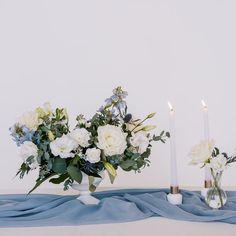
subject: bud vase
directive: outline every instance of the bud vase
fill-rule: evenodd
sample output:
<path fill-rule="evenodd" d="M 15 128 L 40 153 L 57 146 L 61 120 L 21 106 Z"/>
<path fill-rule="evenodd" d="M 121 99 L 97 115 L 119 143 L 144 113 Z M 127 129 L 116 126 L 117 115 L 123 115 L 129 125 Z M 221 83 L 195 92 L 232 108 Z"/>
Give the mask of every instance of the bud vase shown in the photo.
<path fill-rule="evenodd" d="M 207 192 L 206 196 L 205 201 L 209 207 L 214 208 L 212 209 L 217 209 L 221 208 L 226 204 L 227 198 L 226 192 L 221 188 L 221 184 L 222 172 L 223 171 L 215 173 L 212 169 L 211 171 L 213 179 L 213 185 Z"/>
<path fill-rule="evenodd" d="M 89 176 L 86 174 L 82 172 L 82 181 L 80 184 L 76 182 L 74 182 L 71 186 L 73 189 L 79 191 L 79 196 L 76 198 L 80 201 L 86 205 L 91 204 L 97 204 L 101 201 L 100 200 L 96 198 L 91 195 L 91 191 L 89 187 L 90 182 L 89 180 Z M 104 178 L 104 172 L 100 172 L 99 174 L 102 178 L 97 177 L 93 177 L 93 185 L 95 188 L 98 187 L 98 186 Z"/>

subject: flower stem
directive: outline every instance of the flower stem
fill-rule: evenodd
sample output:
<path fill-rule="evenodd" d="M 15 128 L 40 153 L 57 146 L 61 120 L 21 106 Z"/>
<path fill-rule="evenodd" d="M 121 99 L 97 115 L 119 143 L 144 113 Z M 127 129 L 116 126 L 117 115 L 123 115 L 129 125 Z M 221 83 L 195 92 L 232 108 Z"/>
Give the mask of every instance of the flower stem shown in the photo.
<path fill-rule="evenodd" d="M 213 177 L 214 182 L 214 186 L 215 186 L 219 195 L 221 206 L 222 208 L 223 206 L 223 200 L 220 188 L 218 182 L 220 177 L 218 176 L 221 174 L 217 173 L 215 175 L 213 171 L 211 168 L 211 172 Z"/>

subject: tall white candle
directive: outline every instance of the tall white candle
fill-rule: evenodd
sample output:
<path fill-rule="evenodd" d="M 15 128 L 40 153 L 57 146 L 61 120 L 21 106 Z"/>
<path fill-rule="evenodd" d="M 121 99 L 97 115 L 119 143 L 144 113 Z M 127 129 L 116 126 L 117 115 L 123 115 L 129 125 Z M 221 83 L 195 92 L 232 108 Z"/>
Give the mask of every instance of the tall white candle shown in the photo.
<path fill-rule="evenodd" d="M 171 169 L 171 186 L 174 187 L 178 186 L 177 173 L 177 168 L 176 151 L 175 134 L 175 113 L 173 108 L 170 102 L 168 102 L 168 104 L 170 111 L 170 158 L 171 156 L 170 161 L 171 161 L 170 165 Z"/>
<path fill-rule="evenodd" d="M 207 141 L 209 141 L 210 138 L 209 133 L 209 125 L 208 112 L 208 108 L 204 100 L 201 101 L 203 108 L 203 113 L 204 129 L 204 139 Z M 206 166 L 205 169 L 205 181 L 210 181 L 211 179 L 211 175 L 210 168 Z"/>

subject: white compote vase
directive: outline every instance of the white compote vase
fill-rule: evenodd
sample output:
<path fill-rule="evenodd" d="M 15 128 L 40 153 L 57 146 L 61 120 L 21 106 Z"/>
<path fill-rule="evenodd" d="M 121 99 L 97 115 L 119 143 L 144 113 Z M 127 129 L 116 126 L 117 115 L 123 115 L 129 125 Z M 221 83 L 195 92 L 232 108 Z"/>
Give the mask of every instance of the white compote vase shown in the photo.
<path fill-rule="evenodd" d="M 76 198 L 80 201 L 86 205 L 91 204 L 97 204 L 101 201 L 100 200 L 91 195 L 91 192 L 89 188 L 89 176 L 83 172 L 82 173 L 82 177 L 83 175 L 82 181 L 80 184 L 76 182 L 74 182 L 71 186 L 73 189 L 79 191 L 79 196 Z M 105 176 L 104 172 L 100 172 L 99 175 L 103 178 L 95 177 L 94 178 L 93 184 L 95 187 L 99 187 L 98 186 L 104 178 Z"/>

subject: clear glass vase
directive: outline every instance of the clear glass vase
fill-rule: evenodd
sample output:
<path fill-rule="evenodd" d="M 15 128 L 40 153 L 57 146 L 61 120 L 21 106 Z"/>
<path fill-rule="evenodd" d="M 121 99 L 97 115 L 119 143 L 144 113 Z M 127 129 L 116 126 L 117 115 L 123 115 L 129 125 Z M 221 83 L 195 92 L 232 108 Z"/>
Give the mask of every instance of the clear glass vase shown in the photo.
<path fill-rule="evenodd" d="M 213 179 L 213 185 L 207 192 L 205 200 L 208 206 L 214 209 L 218 209 L 222 207 L 226 204 L 227 198 L 226 192 L 221 188 L 221 180 L 223 171 L 215 173 L 212 169 L 211 171 Z"/>

